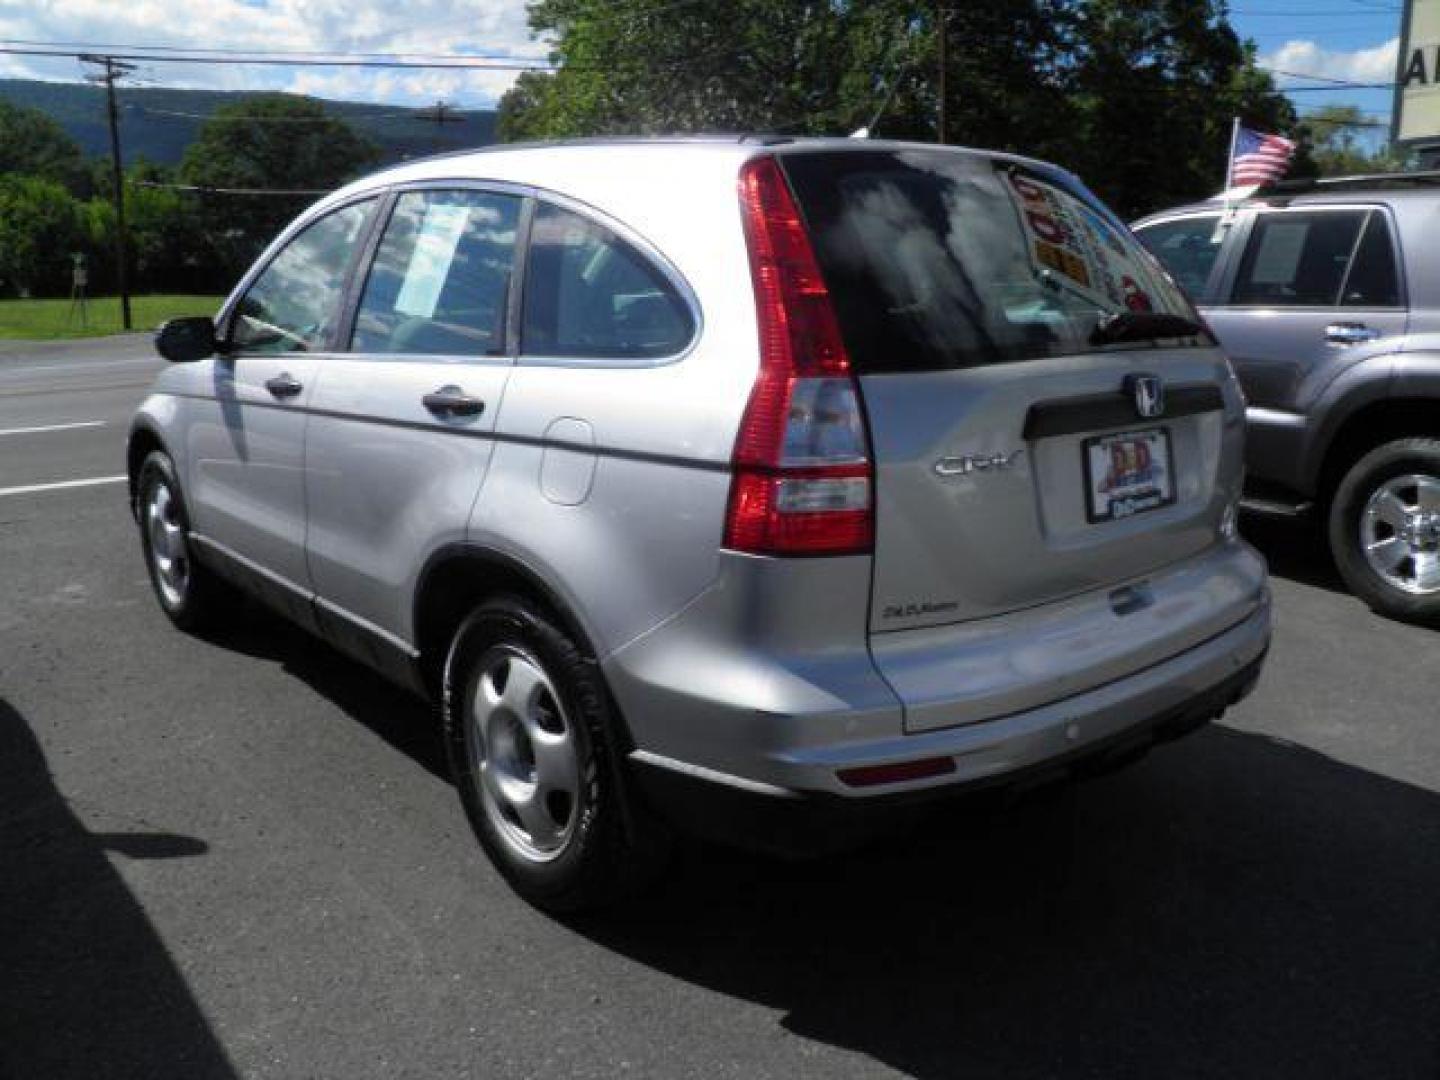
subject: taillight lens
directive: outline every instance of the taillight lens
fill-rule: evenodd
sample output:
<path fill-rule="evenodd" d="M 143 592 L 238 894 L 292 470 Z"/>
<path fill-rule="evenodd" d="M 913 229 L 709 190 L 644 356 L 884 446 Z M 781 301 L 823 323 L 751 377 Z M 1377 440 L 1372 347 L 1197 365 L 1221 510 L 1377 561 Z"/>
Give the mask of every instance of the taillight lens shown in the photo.
<path fill-rule="evenodd" d="M 761 364 L 737 438 L 725 544 L 734 550 L 771 555 L 827 555 L 869 553 L 873 547 L 873 484 L 866 431 L 858 391 L 828 293 L 790 191 L 774 158 L 764 157 L 750 160 L 741 171 L 740 193 L 757 307 Z"/>

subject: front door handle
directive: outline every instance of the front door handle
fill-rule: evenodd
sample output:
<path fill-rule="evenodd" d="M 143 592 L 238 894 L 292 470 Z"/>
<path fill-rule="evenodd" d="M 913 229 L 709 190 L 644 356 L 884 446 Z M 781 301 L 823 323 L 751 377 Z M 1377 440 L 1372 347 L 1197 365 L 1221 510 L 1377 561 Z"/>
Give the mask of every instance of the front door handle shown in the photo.
<path fill-rule="evenodd" d="M 454 385 L 446 385 L 433 392 L 425 394 L 422 398 L 423 406 L 433 414 L 440 417 L 477 417 L 484 411 L 484 401 L 467 394 L 459 387 Z"/>
<path fill-rule="evenodd" d="M 286 372 L 265 381 L 265 385 L 271 394 L 278 399 L 285 399 L 299 394 L 303 389 L 303 384 Z"/>
<path fill-rule="evenodd" d="M 1343 345 L 1354 345 L 1377 340 L 1381 335 L 1380 331 L 1358 322 L 1341 322 L 1329 324 L 1325 330 L 1325 337 L 1328 342 Z"/>

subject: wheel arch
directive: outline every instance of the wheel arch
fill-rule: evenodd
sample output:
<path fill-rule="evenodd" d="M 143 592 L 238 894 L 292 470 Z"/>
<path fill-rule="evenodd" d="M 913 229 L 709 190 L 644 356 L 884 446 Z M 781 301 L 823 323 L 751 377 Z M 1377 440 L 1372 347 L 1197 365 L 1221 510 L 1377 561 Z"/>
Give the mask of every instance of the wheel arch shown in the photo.
<path fill-rule="evenodd" d="M 1385 443 L 1403 438 L 1425 436 L 1440 437 L 1440 384 L 1433 396 L 1387 397 L 1361 405 L 1342 419 L 1328 438 L 1315 473 L 1316 495 L 1327 504 L 1349 468 L 1365 454 Z"/>
<path fill-rule="evenodd" d="M 136 506 L 140 470 L 146 458 L 153 452 L 157 450 L 168 453 L 167 445 L 153 425 L 143 420 L 138 420 L 131 428 L 127 439 L 126 452 L 128 499 L 133 517 L 137 512 Z"/>
<path fill-rule="evenodd" d="M 428 558 L 417 580 L 413 612 L 414 639 L 425 687 L 433 693 L 438 691 L 449 644 L 461 622 L 479 604 L 492 597 L 507 594 L 519 595 L 536 604 L 570 634 L 590 660 L 598 659 L 593 637 L 571 605 L 531 566 L 514 556 L 477 544 L 455 543 L 443 546 Z"/>

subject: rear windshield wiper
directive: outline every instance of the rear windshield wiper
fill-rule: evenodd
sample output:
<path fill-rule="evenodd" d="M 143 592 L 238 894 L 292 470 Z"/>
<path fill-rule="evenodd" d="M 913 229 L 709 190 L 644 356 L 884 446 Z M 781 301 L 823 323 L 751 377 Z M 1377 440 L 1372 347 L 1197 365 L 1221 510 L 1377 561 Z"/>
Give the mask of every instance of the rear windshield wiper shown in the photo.
<path fill-rule="evenodd" d="M 1199 323 L 1174 314 L 1142 311 L 1125 311 L 1104 316 L 1097 323 L 1089 336 L 1090 344 L 1095 345 L 1195 336 L 1210 337 L 1207 328 Z"/>

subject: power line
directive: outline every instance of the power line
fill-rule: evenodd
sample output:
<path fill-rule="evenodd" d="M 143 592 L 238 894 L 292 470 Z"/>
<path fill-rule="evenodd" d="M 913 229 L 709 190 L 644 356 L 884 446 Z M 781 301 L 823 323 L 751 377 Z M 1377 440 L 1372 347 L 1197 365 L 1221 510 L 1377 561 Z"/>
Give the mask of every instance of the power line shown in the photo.
<path fill-rule="evenodd" d="M 141 59 L 163 59 L 164 54 L 183 54 L 188 57 L 210 58 L 227 56 L 293 58 L 318 60 L 332 57 L 373 59 L 381 61 L 402 60 L 430 61 L 465 60 L 528 63 L 549 67 L 549 61 L 542 57 L 519 57 L 508 54 L 468 54 L 412 52 L 376 52 L 315 49 L 303 50 L 253 49 L 222 47 L 127 44 L 121 43 L 105 44 L 71 41 L 47 41 L 31 39 L 0 39 L 0 46 L 18 46 L 61 50 L 76 49 L 118 56 L 124 51 L 141 51 L 148 54 Z M 163 55 L 151 57 L 150 52 Z"/>
<path fill-rule="evenodd" d="M 118 61 L 142 61 L 148 63 L 176 63 L 222 65 L 265 65 L 282 66 L 486 71 L 554 71 L 553 67 L 528 63 L 500 62 L 484 57 L 452 57 L 448 62 L 348 58 L 338 54 L 332 58 L 304 58 L 257 53 L 248 55 L 203 55 L 155 54 L 106 50 L 104 55 Z M 84 53 L 64 49 L 21 47 L 0 45 L 0 54 L 83 59 Z"/>
<path fill-rule="evenodd" d="M 279 196 L 317 196 L 317 194 L 330 194 L 330 187 L 297 187 L 297 189 L 275 189 L 275 187 L 207 187 L 202 184 L 164 184 L 157 180 L 130 180 L 133 187 L 161 187 L 172 192 L 193 192 L 197 194 L 279 194 Z"/>

